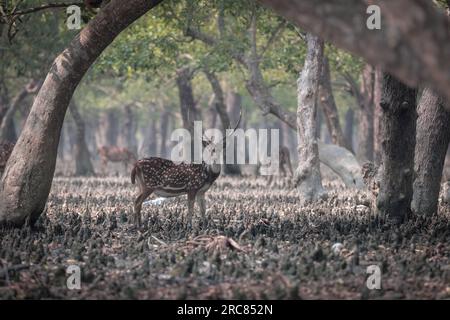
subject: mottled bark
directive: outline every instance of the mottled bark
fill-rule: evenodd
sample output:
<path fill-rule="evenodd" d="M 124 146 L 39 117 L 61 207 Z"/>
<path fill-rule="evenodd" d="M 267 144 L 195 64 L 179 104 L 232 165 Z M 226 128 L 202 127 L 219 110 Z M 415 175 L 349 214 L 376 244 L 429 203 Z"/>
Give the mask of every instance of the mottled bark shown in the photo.
<path fill-rule="evenodd" d="M 433 2 L 428 0 L 380 0 L 370 1 L 370 4 L 380 5 L 381 11 L 381 30 L 371 30 L 365 26 L 369 16 L 366 12 L 369 4 L 368 0 L 348 0 L 344 1 L 328 0 L 259 0 L 259 2 L 269 6 L 304 30 L 320 36 L 326 41 L 362 57 L 370 64 L 379 66 L 384 70 L 392 74 L 410 86 L 416 86 L 420 84 L 426 84 L 450 100 L 450 53 L 450 31 L 449 22 L 443 10 L 439 11 Z"/>
<path fill-rule="evenodd" d="M 381 138 L 382 154 L 381 161 L 382 165 L 379 172 L 380 182 L 380 188 L 377 200 L 377 205 L 379 213 L 397 222 L 401 222 L 409 216 L 413 190 L 414 157 L 416 137 L 416 121 L 417 117 L 416 106 L 416 90 L 408 87 L 389 74 L 385 74 L 383 78 L 383 89 L 381 103 L 382 112 L 381 121 Z"/>
<path fill-rule="evenodd" d="M 345 139 L 339 120 L 339 116 L 332 89 L 330 75 L 330 69 L 328 59 L 324 57 L 319 85 L 319 99 L 325 118 L 327 126 L 331 139 L 332 143 L 348 149 L 352 151 L 350 146 Z"/>
<path fill-rule="evenodd" d="M 112 0 L 100 11 L 55 60 L 33 104 L 25 126 L 14 149 L 8 162 L 0 184 L 0 224 L 21 226 L 28 220 L 33 223 L 44 210 L 49 193 L 55 168 L 56 158 L 61 129 L 67 108 L 75 89 L 88 69 L 103 51 L 121 31 L 161 1 L 133 0 L 125 2 L 118 0 Z"/>
<path fill-rule="evenodd" d="M 315 201 L 323 197 L 327 193 L 322 186 L 319 157 L 319 153 L 316 136 L 316 120 L 318 89 L 320 76 L 323 60 L 324 42 L 318 38 L 308 33 L 307 38 L 307 54 L 303 69 L 298 80 L 298 98 L 297 121 L 299 147 L 298 145 L 299 164 L 295 174 L 295 181 L 301 195 L 303 201 Z"/>
<path fill-rule="evenodd" d="M 413 185 L 414 189 L 413 200 L 410 206 L 414 214 L 429 215 L 437 213 L 439 195 L 444 163 L 450 140 L 450 111 L 444 107 L 444 101 L 433 90 L 426 88 L 423 93 L 418 107 L 417 140 L 415 155 L 415 166 L 416 178 Z"/>
<path fill-rule="evenodd" d="M 79 176 L 83 176 L 96 175 L 90 158 L 90 153 L 87 147 L 85 133 L 85 123 L 81 116 L 79 112 L 78 107 L 74 101 L 72 101 L 69 106 L 69 110 L 75 123 L 76 127 L 76 139 L 74 148 L 75 168 L 75 175 Z"/>

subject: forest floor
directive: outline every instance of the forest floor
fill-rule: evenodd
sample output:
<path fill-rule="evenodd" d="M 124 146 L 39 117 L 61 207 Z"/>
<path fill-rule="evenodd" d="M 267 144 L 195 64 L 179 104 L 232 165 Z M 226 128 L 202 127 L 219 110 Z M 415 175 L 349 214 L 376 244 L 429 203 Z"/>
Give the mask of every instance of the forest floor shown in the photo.
<path fill-rule="evenodd" d="M 190 227 L 183 218 L 187 210 L 185 197 L 168 200 L 158 204 L 146 204 L 143 208 L 144 227 L 138 231 L 131 225 L 132 203 L 137 189 L 125 178 L 61 178 L 55 179 L 46 212 L 33 229 L 0 230 L 0 299 L 42 298 L 49 299 L 72 298 L 91 299 L 157 299 L 161 298 L 228 299 L 297 299 L 367 299 L 446 299 L 450 298 L 450 209 L 442 206 L 439 214 L 431 218 L 414 218 L 399 227 L 383 224 L 370 214 L 370 201 L 366 192 L 346 191 L 331 182 L 326 185 L 330 191 L 327 199 L 315 205 L 300 206 L 297 190 L 289 190 L 282 179 L 269 189 L 263 178 L 248 178 L 242 179 L 221 177 L 207 194 L 208 213 L 204 219 L 196 217 Z M 369 290 L 366 284 L 368 265 L 380 266 L 381 273 L 381 290 Z M 69 276 L 66 272 L 68 265 L 78 265 L 81 271 L 81 290 L 68 290 L 66 283 Z"/>

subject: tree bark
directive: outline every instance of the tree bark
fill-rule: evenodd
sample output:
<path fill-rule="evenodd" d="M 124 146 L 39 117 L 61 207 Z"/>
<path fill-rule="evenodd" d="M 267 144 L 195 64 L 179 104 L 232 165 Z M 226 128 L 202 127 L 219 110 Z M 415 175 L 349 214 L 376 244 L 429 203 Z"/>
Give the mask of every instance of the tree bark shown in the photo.
<path fill-rule="evenodd" d="M 90 153 L 87 147 L 85 133 L 85 123 L 81 116 L 79 112 L 78 107 L 74 101 L 72 101 L 69 106 L 69 109 L 76 126 L 76 140 L 74 149 L 75 161 L 75 176 L 83 176 L 96 175 L 90 158 Z"/>
<path fill-rule="evenodd" d="M 119 130 L 119 121 L 117 117 L 117 112 L 114 110 L 110 110 L 103 113 L 100 120 L 100 124 L 101 136 L 102 144 L 108 146 L 118 146 Z"/>
<path fill-rule="evenodd" d="M 164 110 L 161 117 L 160 128 L 161 137 L 159 153 L 161 157 L 166 157 L 167 155 L 167 143 L 168 135 L 169 131 L 168 130 L 170 113 L 166 110 Z"/>
<path fill-rule="evenodd" d="M 359 105 L 358 116 L 358 143 L 357 158 L 362 162 L 369 161 L 373 161 L 373 154 L 374 128 L 373 126 L 374 122 L 373 118 L 374 110 L 374 71 L 372 66 L 366 64 L 363 70 L 361 80 L 360 90 L 357 96 Z"/>
<path fill-rule="evenodd" d="M 379 212 L 383 216 L 390 218 L 395 222 L 399 223 L 409 216 L 413 190 L 414 156 L 417 112 L 416 111 L 416 90 L 408 87 L 389 74 L 385 74 L 383 78 L 383 90 L 381 104 L 382 109 L 381 126 L 381 138 L 382 154 L 381 161 L 382 165 L 379 172 L 380 182 L 380 188 L 377 200 L 377 205 Z"/>
<path fill-rule="evenodd" d="M 433 90 L 426 88 L 423 93 L 418 107 L 417 140 L 415 158 L 415 166 L 416 178 L 413 185 L 414 189 L 413 199 L 411 207 L 414 214 L 431 215 L 437 212 L 440 187 L 445 159 L 450 140 L 450 111 L 445 109 L 443 99 L 436 94 Z"/>
<path fill-rule="evenodd" d="M 297 115 L 298 137 L 299 144 L 298 148 L 299 158 L 299 164 L 295 176 L 295 181 L 301 195 L 303 201 L 307 202 L 311 201 L 315 201 L 323 197 L 326 193 L 322 185 L 321 178 L 319 157 L 319 153 L 316 136 L 316 120 L 318 89 L 323 60 L 324 42 L 318 38 L 308 33 L 307 38 L 307 44 L 308 48 L 304 66 L 298 81 L 298 104 Z"/>
<path fill-rule="evenodd" d="M 137 145 L 136 132 L 137 128 L 135 116 L 134 111 L 131 104 L 124 105 L 124 114 L 125 118 L 122 135 L 124 139 L 124 146 L 134 154 L 137 155 Z"/>
<path fill-rule="evenodd" d="M 375 164 L 379 166 L 381 159 L 381 142 L 380 138 L 381 136 L 380 132 L 381 126 L 381 119 L 382 111 L 380 106 L 382 93 L 383 73 L 380 68 L 375 68 L 374 83 L 374 107 L 373 124 L 374 128 L 373 132 L 374 146 L 373 156 Z"/>
<path fill-rule="evenodd" d="M 321 104 L 323 112 L 325 116 L 326 122 L 331 139 L 332 143 L 348 149 L 348 150 L 352 151 L 352 150 L 349 144 L 345 139 L 339 120 L 339 116 L 332 89 L 330 75 L 330 70 L 329 63 L 327 57 L 324 57 L 319 85 L 319 100 Z"/>
<path fill-rule="evenodd" d="M 345 1 L 325 0 L 258 0 L 268 6 L 291 21 L 303 30 L 310 32 L 321 37 L 326 41 L 362 57 L 370 64 L 375 65 L 395 76 L 411 87 L 421 84 L 426 84 L 450 101 L 450 58 L 450 33 L 449 22 L 444 12 L 437 10 L 433 1 L 425 0 L 376 0 L 369 3 L 381 6 L 381 30 L 372 30 L 366 28 L 368 0 L 349 0 Z"/>
<path fill-rule="evenodd" d="M 126 1 L 112 0 L 89 23 L 74 39 L 64 51 L 55 60 L 33 104 L 25 126 L 7 164 L 5 171 L 0 184 L 0 224 L 22 226 L 28 219 L 32 224 L 44 210 L 49 193 L 55 168 L 57 150 L 61 129 L 66 111 L 74 91 L 85 73 L 96 59 L 121 31 L 161 1 L 135 0 Z"/>
<path fill-rule="evenodd" d="M 345 116 L 345 139 L 352 149 L 350 150 L 353 150 L 353 146 L 354 118 L 354 110 L 351 108 L 349 108 L 346 113 Z"/>
<path fill-rule="evenodd" d="M 192 136 L 194 131 L 194 121 L 199 120 L 198 117 L 194 97 L 192 85 L 192 80 L 193 72 L 188 68 L 184 68 L 179 70 L 178 69 L 176 81 L 179 93 L 180 108 L 182 117 L 183 123 L 184 128 L 190 131 Z"/>

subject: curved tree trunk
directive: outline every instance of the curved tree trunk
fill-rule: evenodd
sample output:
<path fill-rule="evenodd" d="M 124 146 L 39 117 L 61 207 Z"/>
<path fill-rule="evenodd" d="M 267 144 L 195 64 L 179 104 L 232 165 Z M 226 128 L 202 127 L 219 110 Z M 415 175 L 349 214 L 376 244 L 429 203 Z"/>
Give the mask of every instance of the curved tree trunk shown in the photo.
<path fill-rule="evenodd" d="M 317 102 L 319 81 L 323 60 L 324 42 L 318 38 L 308 33 L 307 38 L 308 50 L 304 66 L 298 81 L 298 104 L 297 115 L 298 137 L 299 144 L 298 148 L 299 158 L 299 164 L 295 176 L 295 182 L 301 194 L 302 201 L 314 201 L 319 199 L 325 195 L 325 191 L 322 185 L 321 178 L 319 157 L 319 153 L 316 136 L 316 122 Z"/>
<path fill-rule="evenodd" d="M 408 87 L 390 75 L 386 73 L 383 78 L 383 90 L 381 104 L 382 109 L 381 124 L 381 138 L 382 154 L 381 161 L 382 165 L 379 172 L 380 182 L 380 188 L 377 200 L 377 205 L 379 213 L 397 222 L 401 222 L 408 217 L 413 193 L 414 157 L 416 137 L 416 121 L 417 117 L 416 106 L 416 97 L 417 91 Z"/>
<path fill-rule="evenodd" d="M 75 123 L 76 127 L 76 140 L 74 149 L 75 159 L 75 175 L 81 176 L 96 175 L 90 158 L 90 153 L 87 147 L 85 135 L 85 124 L 79 112 L 78 107 L 74 101 L 72 101 L 69 106 L 69 109 Z"/>
<path fill-rule="evenodd" d="M 439 195 L 444 163 L 450 140 L 450 112 L 444 106 L 444 101 L 435 92 L 426 87 L 419 102 L 418 112 L 419 116 L 417 126 L 417 140 L 415 156 L 415 164 L 416 178 L 414 182 L 414 189 L 413 200 L 411 204 L 411 208 L 414 214 L 430 215 L 437 212 Z"/>
<path fill-rule="evenodd" d="M 346 141 L 339 120 L 339 116 L 332 89 L 330 75 L 330 69 L 328 59 L 324 57 L 319 85 L 319 100 L 321 103 L 322 109 L 325 116 L 326 122 L 331 139 L 332 143 L 348 149 L 352 151 L 350 144 Z"/>
<path fill-rule="evenodd" d="M 197 112 L 195 102 L 192 85 L 192 81 L 193 73 L 189 68 L 185 68 L 178 70 L 176 81 L 179 93 L 180 108 L 182 117 L 183 123 L 184 128 L 190 131 L 193 137 L 194 121 L 198 120 Z"/>
<path fill-rule="evenodd" d="M 27 220 L 34 222 L 44 210 L 51 186 L 54 172 L 58 145 L 62 125 L 67 108 L 74 91 L 82 78 L 94 61 L 121 31 L 161 1 L 135 0 L 125 1 L 111 0 L 97 15 L 74 39 L 64 51 L 55 60 L 34 102 L 25 126 L 7 164 L 0 186 L 0 224 L 4 224 L 20 226 Z"/>

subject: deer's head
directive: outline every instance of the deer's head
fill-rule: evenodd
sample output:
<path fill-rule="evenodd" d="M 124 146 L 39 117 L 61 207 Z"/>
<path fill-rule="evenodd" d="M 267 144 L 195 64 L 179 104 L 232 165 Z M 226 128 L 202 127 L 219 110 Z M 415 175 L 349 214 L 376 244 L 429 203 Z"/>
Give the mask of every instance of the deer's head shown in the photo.
<path fill-rule="evenodd" d="M 235 126 L 232 130 L 229 130 L 227 134 L 216 141 L 215 142 L 214 137 L 206 137 L 204 134 L 202 139 L 203 153 L 203 158 L 206 163 L 213 165 L 219 166 L 219 171 L 221 162 L 222 152 L 226 145 L 225 143 L 228 137 L 232 136 L 238 127 L 240 123 L 242 116 L 242 109 L 240 112 L 239 118 Z"/>

